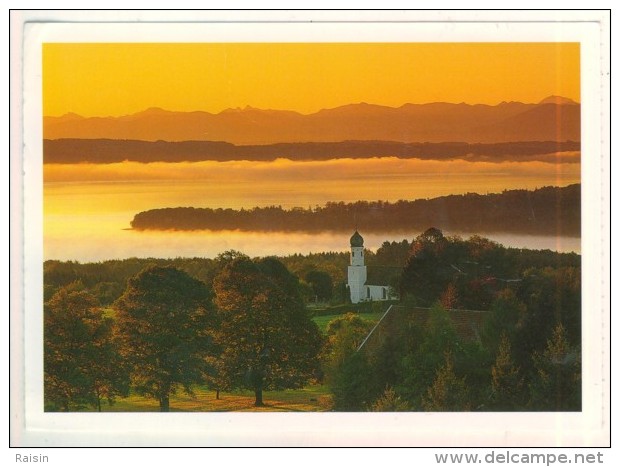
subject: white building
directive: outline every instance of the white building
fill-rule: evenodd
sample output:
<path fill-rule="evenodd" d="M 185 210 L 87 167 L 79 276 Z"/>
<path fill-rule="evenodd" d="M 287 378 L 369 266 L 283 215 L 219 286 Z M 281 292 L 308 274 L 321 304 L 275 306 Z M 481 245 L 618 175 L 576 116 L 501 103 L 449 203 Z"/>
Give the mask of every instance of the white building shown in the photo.
<path fill-rule="evenodd" d="M 356 230 L 350 240 L 351 251 L 350 264 L 348 267 L 348 286 L 352 303 L 358 303 L 362 301 L 378 301 L 390 299 L 389 286 L 385 285 L 372 285 L 366 284 L 367 280 L 367 268 L 364 262 L 364 253 L 363 238 Z"/>

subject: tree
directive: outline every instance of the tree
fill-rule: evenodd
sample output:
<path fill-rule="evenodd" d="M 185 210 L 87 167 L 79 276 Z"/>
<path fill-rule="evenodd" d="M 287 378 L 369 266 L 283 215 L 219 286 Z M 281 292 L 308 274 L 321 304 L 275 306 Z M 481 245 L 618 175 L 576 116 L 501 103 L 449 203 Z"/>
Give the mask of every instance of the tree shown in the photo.
<path fill-rule="evenodd" d="M 536 373 L 530 385 L 530 405 L 533 410 L 556 411 L 581 411 L 581 355 L 578 349 L 570 346 L 563 325 L 559 323 L 554 329 L 552 336 L 547 342 L 547 347 L 543 353 L 534 353 L 533 360 Z"/>
<path fill-rule="evenodd" d="M 326 332 L 327 337 L 322 356 L 325 380 L 334 397 L 334 407 L 338 410 L 355 411 L 364 409 L 376 396 L 374 386 L 373 371 L 364 352 L 356 352 L 360 345 L 373 327 L 372 323 L 353 313 L 348 313 L 329 322 Z"/>
<path fill-rule="evenodd" d="M 452 280 L 454 272 L 451 266 L 453 255 L 451 251 L 456 244 L 445 237 L 439 229 L 430 228 L 417 237 L 411 244 L 410 255 L 404 268 L 401 278 L 401 297 L 411 294 L 429 304 L 434 303 Z"/>
<path fill-rule="evenodd" d="M 359 411 L 368 409 L 372 403 L 381 394 L 381 389 L 373 375 L 373 368 L 366 357 L 365 353 L 360 351 L 347 355 L 328 377 L 328 384 L 333 395 L 334 409 L 341 411 Z"/>
<path fill-rule="evenodd" d="M 422 405 L 425 411 L 447 411 L 451 412 L 458 411 L 466 411 L 472 409 L 469 400 L 468 389 L 464 378 L 460 379 L 455 375 L 453 365 L 452 357 L 450 352 L 445 352 L 445 365 L 438 369 L 432 385 L 427 389 L 427 393 L 423 396 Z"/>
<path fill-rule="evenodd" d="M 428 388 L 432 385 L 438 371 L 445 362 L 445 355 L 450 353 L 451 359 L 449 363 L 453 366 L 452 355 L 462 353 L 462 345 L 447 310 L 446 311 L 438 302 L 430 311 L 429 315 L 423 327 L 423 332 L 419 332 L 421 343 L 410 353 L 404 356 L 401 362 L 403 378 L 402 383 L 396 387 L 398 393 L 407 399 L 414 408 L 422 407 L 422 399 Z"/>
<path fill-rule="evenodd" d="M 517 337 L 519 348 L 515 348 L 515 355 L 519 364 L 536 352 L 541 353 L 545 350 L 545 341 L 539 336 L 549 336 L 553 333 L 556 326 L 561 323 L 564 330 L 564 336 L 571 347 L 581 344 L 581 271 L 573 267 L 545 267 L 543 268 L 531 268 L 524 272 L 522 281 L 518 290 L 519 299 L 526 305 L 527 311 L 521 318 L 518 324 Z"/>
<path fill-rule="evenodd" d="M 497 410 L 514 410 L 522 407 L 523 403 L 522 399 L 523 393 L 524 380 L 520 373 L 520 369 L 516 367 L 511 356 L 510 341 L 506 333 L 502 332 L 497 358 L 491 370 L 492 379 L 491 392 L 491 406 Z"/>
<path fill-rule="evenodd" d="M 333 282 L 331 276 L 325 272 L 317 270 L 312 270 L 306 273 L 305 278 L 306 282 L 310 284 L 313 292 L 318 301 L 328 301 L 332 298 L 333 290 Z"/>
<path fill-rule="evenodd" d="M 263 390 L 301 387 L 317 374 L 318 366 L 318 356 L 322 343 L 318 327 L 311 319 L 303 303 L 299 289 L 298 279 L 288 271 L 284 265 L 276 259 L 267 258 L 255 263 L 246 257 L 233 258 L 214 279 L 215 300 L 221 324 L 217 342 L 222 348 L 222 368 L 231 386 L 252 389 L 255 394 L 255 406 L 263 406 Z"/>
<path fill-rule="evenodd" d="M 484 321 L 482 328 L 481 337 L 483 343 L 492 355 L 497 354 L 502 336 L 506 336 L 510 343 L 515 337 L 517 330 L 517 325 L 526 313 L 526 308 L 524 304 L 518 300 L 513 290 L 509 289 L 503 289 L 497 296 L 491 307 L 491 309 Z"/>
<path fill-rule="evenodd" d="M 339 365 L 347 357 L 356 352 L 358 348 L 373 326 L 371 322 L 362 318 L 358 315 L 353 313 L 348 313 L 330 321 L 326 329 L 327 339 L 324 349 L 325 359 L 332 365 Z"/>
<path fill-rule="evenodd" d="M 411 408 L 407 401 L 403 400 L 400 396 L 397 395 L 393 388 L 387 387 L 381 397 L 375 401 L 375 402 L 372 406 L 371 410 L 375 412 L 387 412 L 406 411 L 410 411 Z"/>
<path fill-rule="evenodd" d="M 375 257 L 375 263 L 381 265 L 393 266 L 402 268 L 404 266 L 409 254 L 410 246 L 409 242 L 405 238 L 401 242 L 391 241 L 393 242 L 384 241 L 381 246 L 376 252 Z"/>
<path fill-rule="evenodd" d="M 440 302 L 443 307 L 447 309 L 452 309 L 457 308 L 458 300 L 458 293 L 454 283 L 450 282 L 442 294 L 440 298 Z"/>
<path fill-rule="evenodd" d="M 139 393 L 156 398 L 163 413 L 169 411 L 169 398 L 180 386 L 189 394 L 193 384 L 203 382 L 207 366 L 207 357 L 212 352 L 215 317 L 212 308 L 210 291 L 204 284 L 180 270 L 170 267 L 149 266 L 128 281 L 127 289 L 115 304 L 119 333 L 123 342 L 123 353 L 133 367 L 133 384 Z"/>
<path fill-rule="evenodd" d="M 47 409 L 67 411 L 74 407 L 89 405 L 101 410 L 101 400 L 106 398 L 111 405 L 117 396 L 126 396 L 128 392 L 128 370 L 118 351 L 117 341 L 114 337 L 111 318 L 104 317 L 94 296 L 84 290 L 73 290 L 71 286 L 60 289 L 44 306 L 44 396 Z"/>

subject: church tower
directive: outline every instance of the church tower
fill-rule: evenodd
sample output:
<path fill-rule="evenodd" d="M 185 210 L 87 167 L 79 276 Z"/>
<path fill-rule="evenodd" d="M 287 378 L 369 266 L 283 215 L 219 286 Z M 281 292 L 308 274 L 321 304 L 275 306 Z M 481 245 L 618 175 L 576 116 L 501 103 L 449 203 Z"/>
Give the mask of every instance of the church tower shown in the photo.
<path fill-rule="evenodd" d="M 363 238 L 356 230 L 350 240 L 351 251 L 350 264 L 348 267 L 348 285 L 352 303 L 358 303 L 366 298 L 365 289 L 365 285 L 367 278 L 367 269 L 364 263 L 364 253 Z"/>

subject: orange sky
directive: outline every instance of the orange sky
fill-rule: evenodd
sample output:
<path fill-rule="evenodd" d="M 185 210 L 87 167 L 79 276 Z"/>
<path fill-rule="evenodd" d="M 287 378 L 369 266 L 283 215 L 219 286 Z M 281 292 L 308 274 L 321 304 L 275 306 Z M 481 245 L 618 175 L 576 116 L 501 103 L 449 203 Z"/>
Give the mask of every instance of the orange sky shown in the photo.
<path fill-rule="evenodd" d="M 153 106 L 178 111 L 202 110 L 216 113 L 228 108 L 251 106 L 266 109 L 286 109 L 307 113 L 350 103 L 365 102 L 392 106 L 439 101 L 494 104 L 504 101 L 537 102 L 550 95 L 560 95 L 580 102 L 579 43 L 513 43 L 303 44 L 72 44 L 43 44 L 43 110 L 45 116 L 56 116 L 71 112 L 86 116 L 115 116 L 131 114 Z"/>

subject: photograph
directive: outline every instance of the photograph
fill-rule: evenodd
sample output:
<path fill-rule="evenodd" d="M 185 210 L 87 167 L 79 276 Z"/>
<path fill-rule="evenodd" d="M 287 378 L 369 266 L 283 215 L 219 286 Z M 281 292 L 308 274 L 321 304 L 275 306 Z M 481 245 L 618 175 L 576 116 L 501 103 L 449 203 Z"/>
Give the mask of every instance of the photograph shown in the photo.
<path fill-rule="evenodd" d="M 79 411 L 214 410 L 368 411 L 581 410 L 580 108 L 578 43 L 274 44 L 50 44 L 43 44 L 44 279 L 45 410 Z"/>

